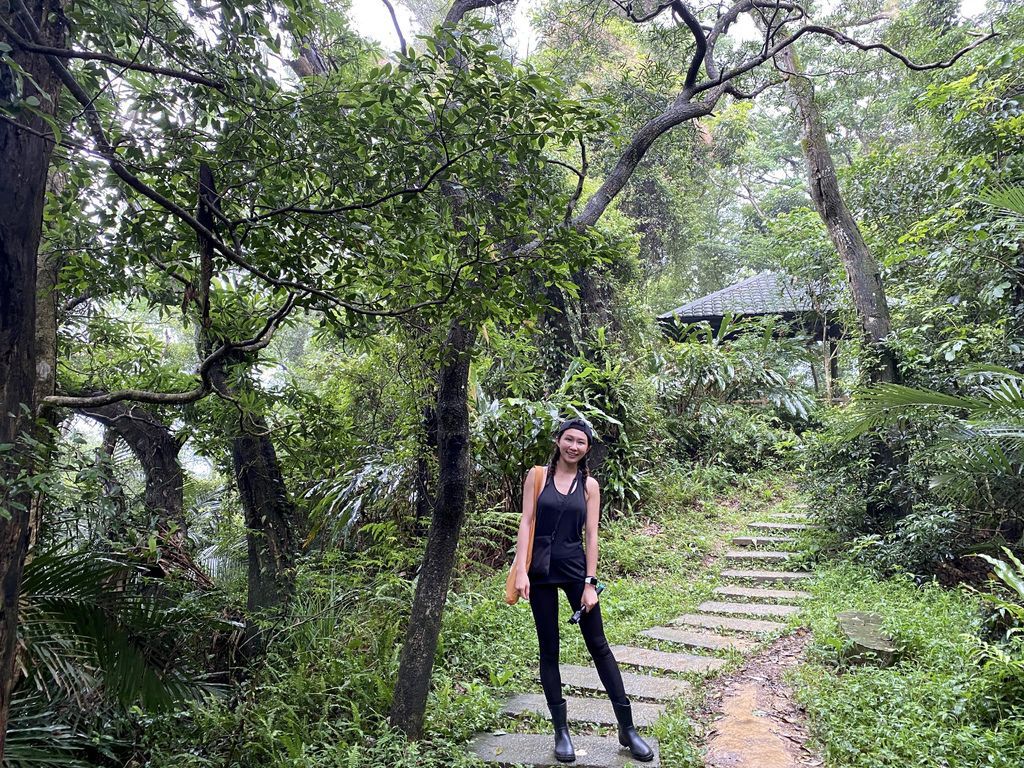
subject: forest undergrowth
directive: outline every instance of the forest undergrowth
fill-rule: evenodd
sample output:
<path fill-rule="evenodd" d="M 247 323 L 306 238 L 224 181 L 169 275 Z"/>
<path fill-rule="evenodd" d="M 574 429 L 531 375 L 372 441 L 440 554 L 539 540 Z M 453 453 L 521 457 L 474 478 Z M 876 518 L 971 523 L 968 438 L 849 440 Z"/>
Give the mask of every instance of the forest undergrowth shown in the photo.
<path fill-rule="evenodd" d="M 370 765 L 407 766 L 473 765 L 463 746 L 475 731 L 509 727 L 499 713 L 504 696 L 536 687 L 536 640 L 528 604 L 507 607 L 503 600 L 504 571 L 466 571 L 449 597 L 428 710 L 427 737 L 413 744 L 385 725 L 396 665 L 400 633 L 409 599 L 409 585 L 378 562 L 380 550 L 371 549 L 304 570 L 292 620 L 276 635 L 267 663 L 231 697 L 211 697 L 172 717 L 154 717 L 138 723 L 144 741 L 137 748 L 149 768 L 296 766 L 315 768 Z M 766 473 L 742 475 L 721 469 L 698 469 L 665 475 L 658 503 L 641 515 L 610 521 L 602 527 L 602 577 L 609 585 L 601 600 L 609 643 L 631 642 L 640 630 L 662 623 L 710 598 L 721 564 L 713 556 L 754 511 L 779 501 L 787 491 L 777 476 Z M 655 727 L 664 765 L 699 765 L 691 716 L 698 703 L 695 698 L 675 703 Z M 562 662 L 590 663 L 581 635 L 563 634 Z M 526 729 L 539 723 L 524 719 L 519 726 Z"/>
<path fill-rule="evenodd" d="M 385 717 L 397 661 L 397 644 L 409 587 L 378 565 L 372 548 L 349 559 L 325 562 L 304 571 L 292 621 L 276 635 L 266 665 L 229 698 L 214 695 L 171 717 L 152 717 L 138 723 L 145 742 L 138 745 L 150 768 L 293 766 L 476 766 L 463 747 L 474 731 L 509 729 L 538 732 L 547 722 L 526 714 L 513 724 L 499 713 L 505 696 L 536 688 L 536 643 L 528 605 L 505 606 L 502 597 L 504 571 L 465 573 L 450 595 L 428 712 L 427 737 L 415 744 L 387 727 Z M 814 636 L 806 662 L 789 675 L 799 701 L 807 711 L 813 743 L 830 767 L 886 768 L 898 766 L 1016 766 L 1024 744 L 1024 693 L 986 660 L 986 620 L 992 613 L 978 592 L 967 587 L 948 588 L 907 575 L 885 576 L 871 567 L 843 558 L 814 561 L 813 597 L 789 627 L 808 626 Z M 644 514 L 608 522 L 602 529 L 602 570 L 609 587 L 601 599 L 609 643 L 634 643 L 640 630 L 666 622 L 711 597 L 728 539 L 761 512 L 794 510 L 803 499 L 793 475 L 770 472 L 738 474 L 723 470 L 698 469 L 666 477 L 660 503 Z M 692 694 L 671 704 L 653 728 L 664 767 L 693 768 L 703 765 L 699 723 L 706 706 L 700 676 L 682 676 L 695 684 Z M 841 660 L 844 645 L 835 614 L 851 608 L 879 612 L 899 649 L 898 662 L 890 668 L 850 667 Z M 581 635 L 563 634 L 562 663 L 590 663 Z M 743 661 L 737 653 L 722 673 L 734 671 Z M 814 533 L 801 542 L 813 553 Z"/>

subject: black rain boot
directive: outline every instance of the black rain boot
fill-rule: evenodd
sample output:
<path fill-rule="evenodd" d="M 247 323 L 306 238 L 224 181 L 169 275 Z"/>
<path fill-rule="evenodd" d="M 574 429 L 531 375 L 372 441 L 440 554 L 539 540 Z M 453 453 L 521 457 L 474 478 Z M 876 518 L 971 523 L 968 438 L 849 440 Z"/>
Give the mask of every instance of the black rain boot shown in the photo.
<path fill-rule="evenodd" d="M 575 753 L 567 725 L 567 704 L 563 698 L 560 703 L 555 705 L 548 704 L 555 735 L 554 753 L 557 761 L 567 763 L 575 761 Z"/>
<path fill-rule="evenodd" d="M 618 731 L 619 741 L 622 746 L 628 747 L 633 758 L 641 762 L 648 762 L 654 759 L 654 752 L 648 744 L 640 737 L 633 723 L 631 708 L 630 704 L 623 705 L 612 702 L 613 707 L 618 723 Z"/>

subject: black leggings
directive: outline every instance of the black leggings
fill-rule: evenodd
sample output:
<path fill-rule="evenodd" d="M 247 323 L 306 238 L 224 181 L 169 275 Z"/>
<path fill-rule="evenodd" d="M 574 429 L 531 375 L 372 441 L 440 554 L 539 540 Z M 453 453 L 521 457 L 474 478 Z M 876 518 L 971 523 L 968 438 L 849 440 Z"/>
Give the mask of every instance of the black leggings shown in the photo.
<path fill-rule="evenodd" d="M 574 612 L 581 607 L 584 585 L 583 581 L 556 585 L 530 585 L 530 604 L 536 626 L 539 646 L 540 676 L 546 700 L 550 704 L 558 704 L 562 699 L 559 655 L 558 588 L 564 591 Z M 612 702 L 618 704 L 628 704 L 619 668 L 605 637 L 599 604 L 583 614 L 580 624 L 586 645 L 596 667 L 600 679 Z"/>

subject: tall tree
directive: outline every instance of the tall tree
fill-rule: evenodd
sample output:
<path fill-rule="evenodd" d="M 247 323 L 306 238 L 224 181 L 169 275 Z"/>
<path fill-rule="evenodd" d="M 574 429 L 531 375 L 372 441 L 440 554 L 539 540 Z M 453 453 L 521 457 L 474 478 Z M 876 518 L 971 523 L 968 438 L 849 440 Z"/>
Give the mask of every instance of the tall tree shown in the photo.
<path fill-rule="evenodd" d="M 892 323 L 879 266 L 864 240 L 857 222 L 846 203 L 840 189 L 824 123 L 815 99 L 813 82 L 804 73 L 794 47 L 790 45 L 775 57 L 779 68 L 787 78 L 787 96 L 801 127 L 801 146 L 806 164 L 808 187 L 814 205 L 826 228 L 843 264 L 859 322 L 866 354 L 862 357 L 862 364 L 871 383 L 894 383 L 898 381 L 897 360 L 886 342 L 892 331 Z"/>
<path fill-rule="evenodd" d="M 60 82 L 44 56 L 17 45 L 16 38 L 32 36 L 48 46 L 63 48 L 66 25 L 60 0 L 8 0 L 0 5 L 0 39 L 5 46 L 0 52 L 0 196 L 5 202 L 0 208 L 0 445 L 5 449 L 0 458 L 0 636 L 0 755 L 2 759 L 9 710 L 17 635 L 17 614 L 26 553 L 30 537 L 30 509 L 32 502 L 33 447 L 30 439 L 37 406 L 35 394 L 37 353 L 35 336 L 38 257 L 47 174 L 55 139 L 50 123 L 57 110 Z"/>

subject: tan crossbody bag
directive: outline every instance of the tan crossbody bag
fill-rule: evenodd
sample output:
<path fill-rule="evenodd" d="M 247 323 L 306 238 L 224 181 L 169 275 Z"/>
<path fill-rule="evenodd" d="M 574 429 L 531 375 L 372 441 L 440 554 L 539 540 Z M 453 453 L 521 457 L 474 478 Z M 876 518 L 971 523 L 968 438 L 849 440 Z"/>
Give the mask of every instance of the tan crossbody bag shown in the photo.
<path fill-rule="evenodd" d="M 535 466 L 534 499 L 534 514 L 527 546 L 525 564 L 528 572 L 532 559 L 533 543 L 537 517 L 537 501 L 541 492 L 546 474 L 546 467 Z M 506 582 L 505 600 L 510 605 L 517 603 L 520 597 L 515 585 L 518 560 L 516 556 L 513 561 Z"/>

